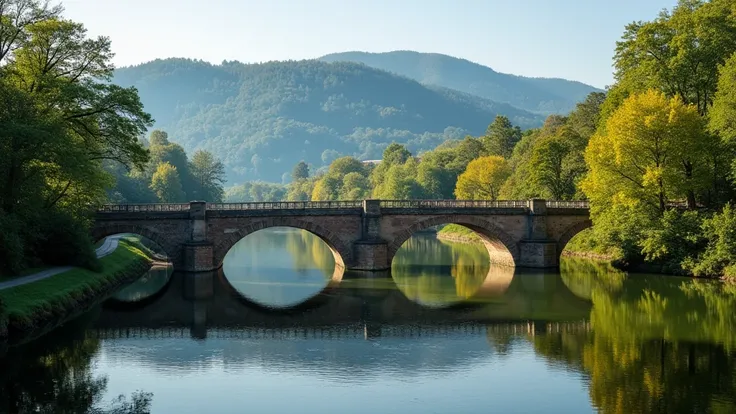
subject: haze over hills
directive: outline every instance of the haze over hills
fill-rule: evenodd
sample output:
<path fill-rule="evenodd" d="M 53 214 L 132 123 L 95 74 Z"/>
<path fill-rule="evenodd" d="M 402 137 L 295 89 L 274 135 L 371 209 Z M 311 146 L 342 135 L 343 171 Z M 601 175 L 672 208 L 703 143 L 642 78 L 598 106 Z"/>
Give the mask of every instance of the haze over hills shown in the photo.
<path fill-rule="evenodd" d="M 546 115 L 568 113 L 591 92 L 600 92 L 600 89 L 579 82 L 562 79 L 548 78 L 532 78 L 500 73 L 488 67 L 462 59 L 441 54 L 410 51 L 396 51 L 380 53 L 373 53 L 352 51 L 322 56 L 320 60 L 331 62 L 343 61 L 356 62 L 411 78 L 424 84 L 441 86 L 475 95 L 498 102 L 510 104 L 521 109 Z"/>
<path fill-rule="evenodd" d="M 385 147 L 394 141 L 404 144 L 414 153 L 433 148 L 447 139 L 459 139 L 467 135 L 481 135 L 497 114 L 507 116 L 515 124 L 525 129 L 542 125 L 543 116 L 505 104 L 435 85 L 423 85 L 413 80 L 361 64 L 348 62 L 330 63 L 318 60 L 275 62 L 256 64 L 224 62 L 220 65 L 185 59 L 166 59 L 118 69 L 113 81 L 122 86 L 136 86 L 147 111 L 156 119 L 155 127 L 166 130 L 172 140 L 183 145 L 188 153 L 200 148 L 210 150 L 225 163 L 230 184 L 251 180 L 282 182 L 297 162 L 305 159 L 314 169 L 327 165 L 339 155 L 352 155 L 364 160 L 380 158 Z"/>

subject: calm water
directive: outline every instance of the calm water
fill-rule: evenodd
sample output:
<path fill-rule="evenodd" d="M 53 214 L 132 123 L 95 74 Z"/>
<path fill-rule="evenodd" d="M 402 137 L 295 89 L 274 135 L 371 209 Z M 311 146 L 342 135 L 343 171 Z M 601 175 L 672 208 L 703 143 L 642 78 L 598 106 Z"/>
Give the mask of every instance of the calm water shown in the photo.
<path fill-rule="evenodd" d="M 5 412 L 75 413 L 79 412 L 228 413 L 491 413 L 736 413 L 736 287 L 661 276 L 626 275 L 601 264 L 566 259 L 558 272 L 516 271 L 489 265 L 484 247 L 444 242 L 427 235 L 410 239 L 395 258 L 391 272 L 366 281 L 335 268 L 332 253 L 319 239 L 303 231 L 276 229 L 254 233 L 232 248 L 220 273 L 191 276 L 160 266 L 100 307 L 47 336 L 29 344 L 0 352 L 0 411 Z"/>

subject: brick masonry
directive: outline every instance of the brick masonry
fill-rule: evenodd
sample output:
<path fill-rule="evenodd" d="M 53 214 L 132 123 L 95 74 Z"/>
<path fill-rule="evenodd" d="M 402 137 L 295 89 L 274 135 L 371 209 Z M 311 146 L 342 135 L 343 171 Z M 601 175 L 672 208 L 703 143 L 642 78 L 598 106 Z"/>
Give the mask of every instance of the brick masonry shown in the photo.
<path fill-rule="evenodd" d="M 404 242 L 416 232 L 436 225 L 453 223 L 466 226 L 480 235 L 488 249 L 493 262 L 510 266 L 541 268 L 557 266 L 560 253 L 573 236 L 591 225 L 587 208 L 547 208 L 544 200 L 530 200 L 527 208 L 381 208 L 378 200 L 363 201 L 363 207 L 340 208 L 209 210 L 204 202 L 191 202 L 188 211 L 98 211 L 92 234 L 97 241 L 111 234 L 133 233 L 142 235 L 158 243 L 173 260 L 176 267 L 189 272 L 209 271 L 220 267 L 225 256 L 232 246 L 247 235 L 259 230 L 272 227 L 292 227 L 306 230 L 320 237 L 331 248 L 339 268 L 353 270 L 379 271 L 389 269 L 394 255 Z"/>

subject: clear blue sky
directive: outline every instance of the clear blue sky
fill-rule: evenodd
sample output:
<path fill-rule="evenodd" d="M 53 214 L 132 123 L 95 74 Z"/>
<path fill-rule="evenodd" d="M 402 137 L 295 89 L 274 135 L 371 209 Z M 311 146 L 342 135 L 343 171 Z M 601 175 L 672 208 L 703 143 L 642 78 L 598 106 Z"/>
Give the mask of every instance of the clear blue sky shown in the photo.
<path fill-rule="evenodd" d="M 578 80 L 601 88 L 611 83 L 613 50 L 627 23 L 636 20 L 652 20 L 662 8 L 672 8 L 677 0 L 310 0 L 65 0 L 66 17 L 85 24 L 91 35 L 106 35 L 112 39 L 116 65 L 123 66 L 169 57 L 188 57 L 219 63 L 223 60 L 238 60 L 244 62 L 315 58 L 329 53 L 353 50 L 375 52 L 402 50 L 443 53 L 477 62 L 502 72 L 528 76 L 559 77 Z"/>

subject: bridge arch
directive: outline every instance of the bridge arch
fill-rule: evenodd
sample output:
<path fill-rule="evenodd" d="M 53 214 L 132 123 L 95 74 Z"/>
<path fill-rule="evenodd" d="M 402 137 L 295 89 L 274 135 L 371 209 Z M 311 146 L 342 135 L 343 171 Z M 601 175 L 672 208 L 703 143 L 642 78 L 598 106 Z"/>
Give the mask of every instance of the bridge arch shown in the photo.
<path fill-rule="evenodd" d="M 333 255 L 337 269 L 337 267 L 344 269 L 346 265 L 352 263 L 353 255 L 350 245 L 341 240 L 340 237 L 333 232 L 317 224 L 312 222 L 291 217 L 273 217 L 253 222 L 235 229 L 223 235 L 215 246 L 214 251 L 214 259 L 215 267 L 218 268 L 222 266 L 225 256 L 235 244 L 247 236 L 257 231 L 269 228 L 278 227 L 288 227 L 303 230 L 313 234 L 321 239 L 329 248 Z"/>
<path fill-rule="evenodd" d="M 397 234 L 388 244 L 387 252 L 388 264 L 391 265 L 394 257 L 403 244 L 417 232 L 434 226 L 446 224 L 456 224 L 464 226 L 474 231 L 482 240 L 488 250 L 492 263 L 510 266 L 514 266 L 519 259 L 519 248 L 513 237 L 492 223 L 477 216 L 466 216 L 444 215 L 429 218 L 416 222 L 411 225 Z"/>
<path fill-rule="evenodd" d="M 130 233 L 145 237 L 154 242 L 164 250 L 170 261 L 176 263 L 179 258 L 179 244 L 171 241 L 156 231 L 144 226 L 133 224 L 112 224 L 98 223 L 92 230 L 91 235 L 94 242 L 104 239 L 106 237 L 119 234 Z"/>
<path fill-rule="evenodd" d="M 590 219 L 586 219 L 575 224 L 567 228 L 562 234 L 559 238 L 557 242 L 557 252 L 558 256 L 561 255 L 564 249 L 571 239 L 582 231 L 586 229 L 590 228 L 594 225 Z"/>

